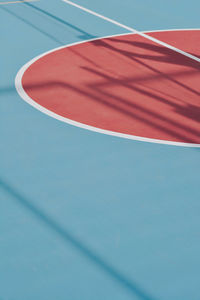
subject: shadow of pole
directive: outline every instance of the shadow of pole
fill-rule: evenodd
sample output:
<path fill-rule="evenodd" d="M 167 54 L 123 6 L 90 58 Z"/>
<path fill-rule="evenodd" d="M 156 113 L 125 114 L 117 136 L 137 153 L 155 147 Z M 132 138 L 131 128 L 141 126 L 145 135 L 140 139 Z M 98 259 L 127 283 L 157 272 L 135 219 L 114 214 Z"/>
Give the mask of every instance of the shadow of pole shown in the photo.
<path fill-rule="evenodd" d="M 137 297 L 142 300 L 156 300 L 140 287 L 107 262 L 101 257 L 97 254 L 96 254 L 88 247 L 81 241 L 80 241 L 69 232 L 60 225 L 37 206 L 31 203 L 31 201 L 26 198 L 16 190 L 11 187 L 10 185 L 0 178 L 0 187 L 10 195 L 21 205 L 33 215 L 39 222 L 43 224 L 58 235 L 65 242 L 70 244 L 74 249 L 80 253 L 107 275 L 120 284 L 124 288 L 129 291 L 132 295 Z"/>

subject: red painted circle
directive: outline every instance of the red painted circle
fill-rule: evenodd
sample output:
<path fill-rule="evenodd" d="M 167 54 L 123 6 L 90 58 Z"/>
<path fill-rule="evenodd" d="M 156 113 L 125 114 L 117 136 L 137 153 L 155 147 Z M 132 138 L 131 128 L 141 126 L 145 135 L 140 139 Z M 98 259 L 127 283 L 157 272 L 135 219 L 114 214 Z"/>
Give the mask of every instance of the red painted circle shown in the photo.
<path fill-rule="evenodd" d="M 163 47 L 137 35 L 131 34 L 87 42 L 53 51 L 33 63 L 25 72 L 22 79 L 22 84 L 25 91 L 34 101 L 51 111 L 66 118 L 99 128 L 120 133 L 156 139 L 179 142 L 200 143 L 200 64 L 182 55 Z M 188 30 L 186 31 L 171 31 L 148 33 L 151 35 L 180 49 L 200 57 L 200 30 Z"/>

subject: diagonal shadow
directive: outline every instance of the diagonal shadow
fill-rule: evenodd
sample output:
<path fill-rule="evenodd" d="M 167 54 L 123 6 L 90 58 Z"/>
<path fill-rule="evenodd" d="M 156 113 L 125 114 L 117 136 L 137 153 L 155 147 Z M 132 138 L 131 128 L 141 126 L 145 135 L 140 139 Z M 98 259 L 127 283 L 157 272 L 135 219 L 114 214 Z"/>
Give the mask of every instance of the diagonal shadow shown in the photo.
<path fill-rule="evenodd" d="M 140 287 L 139 288 L 138 284 L 129 279 L 113 266 L 106 261 L 99 255 L 97 254 L 81 241 L 79 240 L 71 233 L 64 228 L 43 210 L 34 204 L 1 178 L 0 179 L 0 187 L 5 191 L 22 206 L 29 212 L 42 224 L 55 233 L 66 243 L 71 245 L 74 249 L 80 253 L 97 267 L 108 276 L 110 277 L 125 289 L 129 291 L 134 297 L 136 296 L 142 300 L 157 300 L 150 295 Z"/>
<path fill-rule="evenodd" d="M 65 44 L 55 36 L 45 30 L 35 24 L 37 24 L 37 19 L 32 18 L 29 16 L 26 18 L 19 15 L 19 13 L 17 13 L 9 9 L 2 6 L 0 9 L 1 9 L 13 16 L 22 21 L 29 26 L 33 28 L 46 36 L 53 40 L 57 43 L 61 45 Z M 82 39 L 82 40 L 86 40 L 89 39 L 97 37 L 88 33 L 82 30 L 78 27 L 73 25 L 68 22 L 65 21 L 60 18 L 57 17 L 52 14 L 29 3 L 25 2 L 23 4 L 28 6 L 44 14 L 62 24 L 70 28 L 71 28 L 81 34 L 82 35 L 78 37 Z"/>
<path fill-rule="evenodd" d="M 188 86 L 180 82 L 174 78 L 172 78 L 166 73 L 164 73 L 155 68 L 151 66 L 139 59 L 137 59 L 138 54 L 128 51 L 116 48 L 110 44 L 109 43 L 109 39 L 106 40 L 108 41 L 102 40 L 93 41 L 92 43 L 97 46 L 101 46 L 107 48 L 105 49 L 110 49 L 110 50 L 128 58 L 129 59 L 135 61 L 141 65 L 152 71 L 157 74 L 173 82 L 189 91 L 190 91 L 199 96 L 200 96 L 200 93 Z M 164 49 L 165 53 L 169 53 L 167 57 L 165 57 L 164 62 L 171 63 L 171 62 L 176 60 L 176 64 L 183 65 L 191 67 L 195 69 L 199 72 L 200 68 L 199 64 L 186 57 L 182 57 L 184 56 L 173 51 L 169 49 Z M 147 58 L 150 60 L 154 59 L 154 57 L 155 56 Z M 110 40 L 114 40 L 112 37 Z M 140 55 L 139 58 L 141 58 Z M 178 60 L 179 63 L 177 63 Z"/>
<path fill-rule="evenodd" d="M 100 76 L 108 82 L 110 81 L 112 84 L 118 85 L 116 84 L 122 85 L 125 87 L 136 91 L 143 95 L 147 96 L 153 99 L 161 102 L 166 103 L 175 109 L 175 111 L 180 112 L 183 116 L 188 117 L 199 122 L 200 122 L 200 116 L 199 112 L 200 108 L 198 106 L 192 105 L 191 104 L 186 107 L 182 108 L 182 107 L 169 100 L 168 101 L 165 97 L 156 95 L 154 92 L 146 91 L 142 88 L 138 87 L 133 84 L 132 85 L 128 83 L 127 84 L 127 80 L 116 80 L 118 79 L 113 80 L 113 78 L 100 72 L 88 67 L 81 67 L 84 69 L 96 75 Z M 103 90 L 103 89 L 95 85 L 87 85 L 91 88 L 93 88 L 95 92 L 99 92 L 101 94 L 117 100 L 133 108 L 139 108 L 139 105 L 137 105 L 119 97 Z M 147 111 L 147 114 L 150 113 L 155 116 L 159 119 L 159 118 L 163 120 L 164 119 L 163 115 L 162 118 L 158 115 L 157 115 L 152 111 Z M 187 127 L 182 125 L 183 128 L 189 132 L 191 132 L 195 133 L 196 132 Z M 173 121 L 174 120 L 169 119 L 168 121 L 178 127 L 178 123 Z M 199 131 L 197 131 L 196 134 L 199 135 Z M 144 112 L 145 112 L 145 108 L 142 108 Z M 189 115 L 188 112 L 188 108 L 189 110 Z M 131 80 L 128 81 L 131 82 Z M 167 122 L 167 117 L 166 120 Z"/>
<path fill-rule="evenodd" d="M 80 38 L 85 39 L 89 39 L 94 38 L 97 36 L 91 35 L 80 28 L 54 15 L 30 3 L 26 2 L 23 3 L 23 4 L 32 8 L 43 14 L 44 14 L 49 17 L 64 25 L 69 27 L 77 31 L 83 35 L 84 36 L 79 36 Z"/>
<path fill-rule="evenodd" d="M 45 31 L 40 28 L 31 22 L 20 16 L 7 8 L 6 8 L 2 6 L 0 6 L 0 9 L 4 10 L 4 11 L 20 20 L 26 24 L 27 25 L 33 28 L 49 38 L 57 43 L 61 45 L 63 45 L 63 43 L 52 35 Z"/>
<path fill-rule="evenodd" d="M 154 76 L 145 76 L 147 75 L 133 77 L 132 76 L 130 80 L 127 76 L 126 78 L 127 82 L 129 82 L 134 81 L 135 83 L 142 82 L 144 83 L 146 81 L 160 80 L 160 78 L 165 78 L 178 84 L 179 84 L 187 89 L 191 92 L 193 92 L 200 97 L 200 93 L 178 81 L 174 78 L 187 76 L 191 74 L 199 73 L 199 70 L 188 70 L 182 71 L 184 70 L 164 73 L 152 67 L 145 64 L 140 60 L 139 59 L 135 59 L 135 61 L 143 66 L 148 68 L 155 73 Z M 83 52 L 75 50 L 75 47 L 69 47 L 66 51 L 70 51 L 83 59 L 93 65 L 99 68 L 99 70 L 104 70 L 102 67 L 101 63 L 96 64 L 98 62 L 91 59 Z M 106 83 L 96 83 L 96 85 L 101 86 L 103 87 L 107 85 Z M 91 43 L 95 44 L 98 41 L 92 41 Z M 122 53 L 123 55 L 123 51 L 122 49 Z M 119 58 L 122 59 L 122 58 L 123 57 Z"/>
<path fill-rule="evenodd" d="M 172 123 L 179 130 L 180 126 L 176 121 L 168 120 L 167 118 L 161 117 L 157 114 L 152 111 L 145 110 L 144 108 L 132 103 L 131 104 L 121 98 L 108 93 L 103 92 L 100 90 L 94 88 L 94 91 L 89 92 L 66 83 L 59 82 L 54 84 L 65 89 L 70 89 L 80 94 L 90 98 L 92 101 L 96 100 L 96 101 L 105 105 L 121 113 L 121 114 L 125 114 L 129 117 L 133 119 L 139 120 L 146 124 L 150 125 L 153 128 L 158 128 L 171 135 L 177 138 L 177 137 L 186 142 L 194 143 L 197 141 L 187 137 L 187 132 L 189 132 L 198 137 L 200 132 L 193 129 L 189 128 L 181 124 L 181 130 L 185 130 L 184 134 L 178 133 L 178 131 L 174 130 L 173 131 L 160 124 L 157 124 L 151 121 L 148 117 L 149 114 L 152 115 L 159 120 L 164 120 L 167 122 Z M 146 114 L 146 118 L 141 116 L 136 112 L 133 112 L 130 108 L 134 108 Z M 96 92 L 100 92 L 101 97 L 96 95 Z M 122 106 L 117 105 L 120 101 L 124 105 Z M 101 96 L 109 96 L 109 100 Z M 124 108 L 125 103 L 128 107 Z M 143 92 L 142 88 L 139 92 Z"/>
<path fill-rule="evenodd" d="M 136 57 L 141 58 L 148 59 L 160 62 L 165 62 L 173 64 L 189 66 L 194 68 L 200 70 L 200 67 L 196 66 L 199 64 L 197 62 L 188 57 L 184 56 L 184 60 L 180 58 L 183 58 L 183 55 L 172 50 L 166 47 L 153 44 L 148 39 L 148 42 L 142 42 L 134 41 L 122 40 L 117 38 L 113 38 L 115 39 L 112 39 L 112 42 L 125 44 L 129 44 L 130 46 L 153 51 L 155 55 L 144 54 L 136 53 L 132 52 L 133 50 L 131 52 L 127 51 L 127 55 L 128 53 L 132 54 L 131 53 Z M 191 54 L 199 58 L 200 58 L 200 56 L 196 54 L 188 52 Z"/>

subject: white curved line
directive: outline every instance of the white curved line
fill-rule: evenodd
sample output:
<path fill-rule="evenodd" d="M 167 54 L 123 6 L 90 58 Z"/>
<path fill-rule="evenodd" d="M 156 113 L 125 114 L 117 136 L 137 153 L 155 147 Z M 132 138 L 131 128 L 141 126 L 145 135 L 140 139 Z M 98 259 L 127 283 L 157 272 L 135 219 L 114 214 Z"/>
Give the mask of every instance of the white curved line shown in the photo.
<path fill-rule="evenodd" d="M 77 127 L 104 134 L 124 138 L 139 141 L 155 143 L 170 145 L 176 146 L 191 147 L 200 148 L 200 144 L 193 143 L 177 142 L 170 141 L 150 138 L 142 137 L 128 134 L 120 133 L 102 129 L 92 126 L 81 123 L 61 116 L 49 110 L 37 103 L 30 97 L 28 95 L 23 88 L 22 83 L 22 77 L 25 72 L 33 63 L 46 55 L 61 49 L 70 47 L 76 45 L 97 40 L 109 38 L 119 36 L 129 35 L 134 33 L 124 33 L 122 34 L 110 35 L 108 36 L 95 38 L 77 42 L 55 48 L 44 53 L 34 58 L 27 63 L 23 66 L 21 68 L 18 72 L 15 78 L 15 86 L 18 93 L 22 99 L 40 111 L 58 120 Z M 168 30 L 158 30 L 160 32 L 173 31 L 198 30 L 200 29 L 170 29 Z M 158 32 L 157 29 L 153 31 L 148 31 L 145 33 Z"/>

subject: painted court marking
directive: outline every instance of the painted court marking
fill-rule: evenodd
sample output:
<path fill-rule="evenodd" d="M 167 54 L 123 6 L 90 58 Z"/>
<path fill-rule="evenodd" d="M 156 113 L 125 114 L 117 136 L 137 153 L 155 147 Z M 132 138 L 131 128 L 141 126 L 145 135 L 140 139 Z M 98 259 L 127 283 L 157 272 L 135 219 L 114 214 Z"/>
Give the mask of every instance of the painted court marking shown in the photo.
<path fill-rule="evenodd" d="M 14 4 L 28 2 L 32 2 L 41 1 L 39 0 L 21 0 L 17 1 L 12 1 L 4 2 L 0 2 L 0 5 Z"/>
<path fill-rule="evenodd" d="M 47 115 L 69 124 L 101 133 L 134 140 L 190 147 L 200 147 L 199 116 L 199 93 L 198 89 L 199 73 L 198 63 L 178 54 L 173 55 L 168 49 L 158 46 L 153 43 L 144 43 L 144 39 L 134 34 L 130 33 L 83 41 L 54 49 L 35 58 L 22 67 L 16 77 L 15 83 L 17 91 L 24 100 Z M 179 42 L 184 45 L 185 36 L 180 32 L 187 34 L 187 38 L 193 35 L 196 41 L 199 30 L 171 30 L 146 33 L 158 37 L 164 37 L 174 42 L 174 37 L 182 36 Z M 170 140 L 169 132 L 173 135 L 173 130 L 177 131 L 177 138 Z M 180 137 L 184 135 L 191 139 L 183 142 Z M 187 44 L 186 51 L 196 50 Z M 164 132 L 157 138 L 151 137 L 159 133 Z M 110 116 L 106 119 L 102 119 L 101 116 Z M 96 112 L 101 112 L 100 119 Z M 169 116 L 164 112 L 168 109 Z M 153 127 L 153 132 L 148 130 Z M 83 84 L 82 79 L 86 80 Z M 95 65 L 98 61 L 99 65 Z"/>
<path fill-rule="evenodd" d="M 179 49 L 170 45 L 170 44 L 163 42 L 157 39 L 147 35 L 146 34 L 135 29 L 131 27 L 127 26 L 112 19 L 104 16 L 91 10 L 86 8 L 71 1 L 67 0 L 61 0 L 64 2 L 68 4 L 95 16 L 109 22 L 127 30 L 137 34 L 160 45 L 179 53 L 198 62 L 200 62 L 200 58 L 197 57 Z"/>

